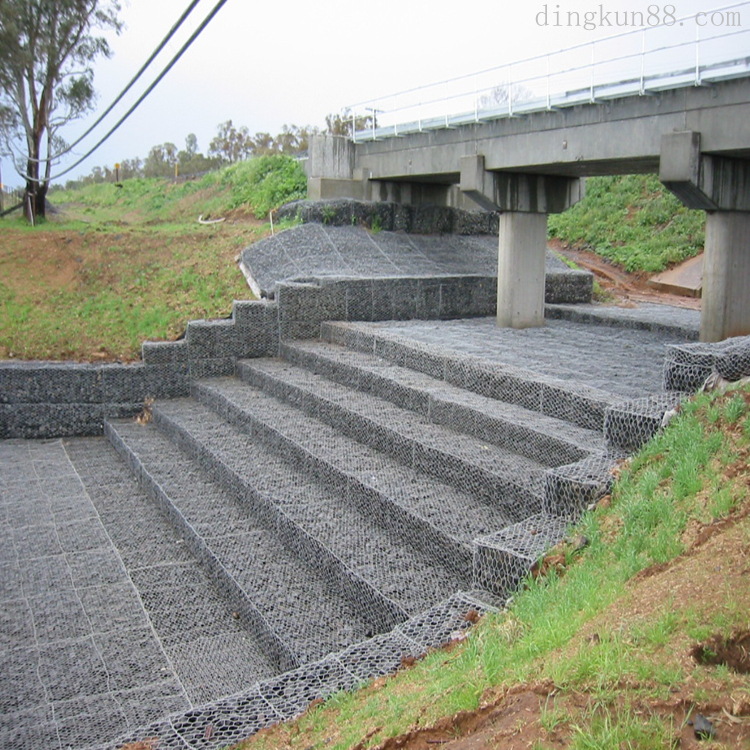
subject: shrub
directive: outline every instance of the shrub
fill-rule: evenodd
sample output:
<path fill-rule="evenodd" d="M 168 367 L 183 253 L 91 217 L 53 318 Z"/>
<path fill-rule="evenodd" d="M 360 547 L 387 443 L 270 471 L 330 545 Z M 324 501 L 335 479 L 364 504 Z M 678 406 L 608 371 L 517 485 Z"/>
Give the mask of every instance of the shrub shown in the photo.
<path fill-rule="evenodd" d="M 290 156 L 282 154 L 273 154 L 259 157 L 233 165 L 223 172 L 223 182 L 232 190 L 231 208 L 248 204 L 258 218 L 265 218 L 270 211 L 288 202 L 306 197 L 307 183 L 305 174 L 299 161 Z"/>

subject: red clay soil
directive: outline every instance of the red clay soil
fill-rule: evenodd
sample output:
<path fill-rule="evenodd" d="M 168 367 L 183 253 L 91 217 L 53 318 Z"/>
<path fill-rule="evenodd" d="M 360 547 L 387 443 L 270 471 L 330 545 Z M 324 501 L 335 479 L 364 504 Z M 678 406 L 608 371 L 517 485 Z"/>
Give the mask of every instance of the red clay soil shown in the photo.
<path fill-rule="evenodd" d="M 602 289 L 614 298 L 613 303 L 622 306 L 627 306 L 645 302 L 664 304 L 697 310 L 701 309 L 701 300 L 697 298 L 677 295 L 657 290 L 648 285 L 649 274 L 641 273 L 629 273 L 592 252 L 580 249 L 575 249 L 553 240 L 549 244 L 556 252 L 594 274 Z"/>

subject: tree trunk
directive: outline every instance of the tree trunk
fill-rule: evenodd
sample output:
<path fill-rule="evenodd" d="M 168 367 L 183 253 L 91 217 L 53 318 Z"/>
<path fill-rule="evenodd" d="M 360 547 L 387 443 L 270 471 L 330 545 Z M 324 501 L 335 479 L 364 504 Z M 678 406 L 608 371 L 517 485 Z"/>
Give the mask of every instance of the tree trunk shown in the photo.
<path fill-rule="evenodd" d="M 27 162 L 27 168 L 26 193 L 24 197 L 24 214 L 30 223 L 35 224 L 37 219 L 45 217 L 45 201 L 47 189 L 47 183 L 39 183 L 39 161 L 41 149 L 41 133 L 34 132 L 30 152 L 30 158 Z"/>
<path fill-rule="evenodd" d="M 35 212 L 37 218 L 45 218 L 46 214 L 46 198 L 48 186 L 46 182 L 37 186 L 35 198 Z"/>
<path fill-rule="evenodd" d="M 32 225 L 35 224 L 36 214 L 36 184 L 30 181 L 27 181 L 26 188 L 23 199 L 23 212 L 25 217 Z"/>

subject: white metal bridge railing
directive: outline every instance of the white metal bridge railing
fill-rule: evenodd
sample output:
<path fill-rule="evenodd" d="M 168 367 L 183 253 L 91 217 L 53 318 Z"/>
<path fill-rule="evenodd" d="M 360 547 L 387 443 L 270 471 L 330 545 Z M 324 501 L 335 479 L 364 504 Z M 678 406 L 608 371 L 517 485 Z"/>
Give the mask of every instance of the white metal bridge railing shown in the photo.
<path fill-rule="evenodd" d="M 583 43 L 560 50 L 356 103 L 342 110 L 352 123 L 353 140 L 357 142 L 455 126 L 634 95 L 645 95 L 669 89 L 701 85 L 750 75 L 750 1 L 746 0 L 681 17 L 665 14 L 662 23 Z M 364 121 L 368 127 L 358 130 Z"/>

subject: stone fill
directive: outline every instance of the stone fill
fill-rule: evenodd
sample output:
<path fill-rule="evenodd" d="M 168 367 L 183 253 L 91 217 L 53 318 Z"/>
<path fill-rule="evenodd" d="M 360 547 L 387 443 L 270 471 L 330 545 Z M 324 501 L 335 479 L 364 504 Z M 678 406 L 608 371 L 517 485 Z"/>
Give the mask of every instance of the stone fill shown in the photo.
<path fill-rule="evenodd" d="M 106 748 L 158 736 L 160 748 L 220 748 L 303 709 L 309 702 L 397 668 L 404 656 L 417 656 L 468 628 L 467 613 L 499 607 L 546 546 L 557 541 L 582 510 L 609 488 L 611 464 L 648 437 L 683 393 L 662 391 L 663 362 L 668 383 L 682 383 L 712 368 L 732 377 L 745 373 L 748 347 L 743 339 L 718 346 L 686 343 L 693 322 L 679 313 L 627 315 L 568 306 L 541 330 L 497 330 L 492 319 L 322 323 L 320 340 L 281 340 L 278 357 L 238 360 L 235 375 L 193 381 L 190 396 L 157 400 L 142 420 L 109 420 L 105 437 L 0 442 L 0 511 L 8 531 L 0 547 L 2 622 L 0 646 L 0 748 Z"/>
<path fill-rule="evenodd" d="M 279 282 L 286 280 L 304 280 L 313 277 L 389 278 L 394 277 L 436 277 L 469 275 L 497 278 L 497 236 L 444 234 L 428 235 L 386 231 L 375 232 L 359 226 L 330 226 L 312 223 L 292 228 L 249 246 L 241 254 L 242 267 L 255 292 L 264 296 L 274 296 Z M 590 301 L 591 275 L 584 271 L 572 271 L 552 252 L 548 250 L 546 264 L 548 276 L 573 279 L 582 285 L 577 298 L 565 301 Z"/>

